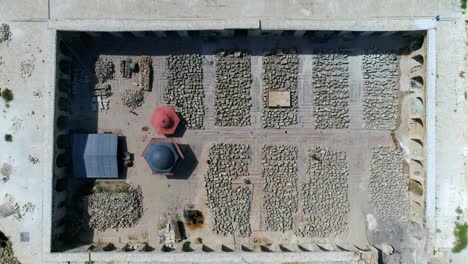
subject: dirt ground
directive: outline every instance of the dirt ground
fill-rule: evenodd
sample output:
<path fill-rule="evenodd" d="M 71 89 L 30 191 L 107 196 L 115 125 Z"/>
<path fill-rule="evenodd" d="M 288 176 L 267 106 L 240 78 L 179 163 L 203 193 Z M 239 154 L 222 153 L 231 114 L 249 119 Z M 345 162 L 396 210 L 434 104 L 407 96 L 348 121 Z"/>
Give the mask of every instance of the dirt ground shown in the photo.
<path fill-rule="evenodd" d="M 221 244 L 232 245 L 239 243 L 255 247 L 254 238 L 285 245 L 298 243 L 305 244 L 316 242 L 322 243 L 333 242 L 344 245 L 367 245 L 366 224 L 366 214 L 370 211 L 367 192 L 370 162 L 370 150 L 377 145 L 394 145 L 389 131 L 367 130 L 362 128 L 362 83 L 361 60 L 364 49 L 377 46 L 383 49 L 398 49 L 400 41 L 389 37 L 363 37 L 357 41 L 343 41 L 338 38 L 320 42 L 304 38 L 261 38 L 257 40 L 192 40 L 176 38 L 168 38 L 164 40 L 148 39 L 117 40 L 109 36 L 98 39 L 88 39 L 72 49 L 82 54 L 80 61 L 74 64 L 74 72 L 80 88 L 72 98 L 73 126 L 76 131 L 99 133 L 110 132 L 125 136 L 128 151 L 134 154 L 135 160 L 134 166 L 128 170 L 125 180 L 130 184 L 142 186 L 145 212 L 138 225 L 132 228 L 116 231 L 95 232 L 93 240 L 120 243 L 131 241 L 146 241 L 158 248 L 161 232 L 157 229 L 166 217 L 177 214 L 181 215 L 183 209 L 192 204 L 205 215 L 206 222 L 204 228 L 192 231 L 188 230 L 189 240 L 195 241 L 196 237 L 201 237 L 205 245 L 216 247 Z M 348 199 L 350 203 L 349 226 L 347 233 L 337 238 L 298 238 L 291 232 L 282 233 L 266 231 L 263 225 L 261 163 L 261 149 L 263 144 L 284 144 L 297 146 L 299 150 L 298 170 L 299 184 L 306 178 L 307 150 L 317 145 L 347 152 L 349 170 L 348 189 Z M 167 84 L 165 61 L 167 55 L 186 52 L 201 52 L 204 56 L 203 67 L 205 96 L 204 103 L 205 111 L 204 130 L 185 130 L 179 139 L 186 157 L 181 169 L 172 177 L 153 175 L 141 154 L 151 138 L 160 136 L 155 133 L 149 121 L 155 108 L 166 104 L 161 93 Z M 252 158 L 249 165 L 253 194 L 251 218 L 252 238 L 225 237 L 213 234 L 210 227 L 210 213 L 205 204 L 204 178 L 209 147 L 215 142 L 224 142 L 249 144 Z M 312 49 L 326 47 L 344 48 L 349 51 L 350 75 L 350 124 L 349 129 L 333 130 L 319 130 L 314 128 L 313 121 L 312 75 Z M 265 129 L 261 127 L 262 98 L 261 67 L 261 50 L 266 49 L 295 47 L 299 53 L 299 79 L 298 83 L 299 125 L 285 129 Z M 214 127 L 215 114 L 214 107 L 214 53 L 221 48 L 249 49 L 252 55 L 252 125 L 247 127 Z M 143 54 L 152 56 L 154 73 L 152 90 L 145 93 L 144 105 L 131 112 L 122 104 L 121 93 L 139 81 L 135 73 L 131 79 L 120 78 L 119 61 L 130 57 L 135 61 Z M 116 68 L 115 79 L 107 82 L 112 88 L 109 109 L 93 111 L 88 90 L 83 88 L 92 81 L 90 64 L 98 54 L 113 61 Z M 402 91 L 408 88 L 409 76 L 408 68 L 403 66 L 400 79 Z M 400 65 L 405 65 L 411 59 L 405 55 L 399 55 Z M 407 137 L 403 130 L 397 137 Z M 295 219 L 302 219 L 299 212 Z"/>

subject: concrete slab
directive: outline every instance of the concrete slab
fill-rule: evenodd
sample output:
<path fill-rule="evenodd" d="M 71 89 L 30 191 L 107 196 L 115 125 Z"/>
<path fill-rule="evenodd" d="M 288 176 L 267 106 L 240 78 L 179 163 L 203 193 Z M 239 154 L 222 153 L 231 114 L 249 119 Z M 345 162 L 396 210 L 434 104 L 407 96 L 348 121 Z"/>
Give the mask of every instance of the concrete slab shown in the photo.
<path fill-rule="evenodd" d="M 271 107 L 291 107 L 291 103 L 290 92 L 288 91 L 269 91 L 268 96 L 268 106 Z"/>
<path fill-rule="evenodd" d="M 353 1 L 323 1 L 303 0 L 295 1 L 269 0 L 260 0 L 256 1 L 242 0 L 230 1 L 226 0 L 214 1 L 192 1 L 188 0 L 162 1 L 142 0 L 137 2 L 130 0 L 120 1 L 118 6 L 111 0 L 50 0 L 51 19 L 138 19 L 161 18 L 220 18 L 224 19 L 233 18 L 296 18 L 314 19 L 321 18 L 347 18 L 351 19 L 376 18 L 427 17 L 432 17 L 438 14 L 442 16 L 450 16 L 459 11 L 458 2 L 449 0 L 437 1 L 425 1 L 423 5 L 419 0 L 397 0 L 381 2 L 362 0 L 357 2 Z"/>
<path fill-rule="evenodd" d="M 17 21 L 47 21 L 49 17 L 49 0 L 6 0 L 0 2 L 0 20 Z"/>
<path fill-rule="evenodd" d="M 42 220 L 43 210 L 42 203 L 43 187 L 42 183 L 45 168 L 51 166 L 46 157 L 52 154 L 45 151 L 52 142 L 47 136 L 50 127 L 47 122 L 51 117 L 48 107 L 52 97 L 47 87 L 47 80 L 49 68 L 48 55 L 47 23 L 31 23 L 15 22 L 9 23 L 12 34 L 10 42 L 0 44 L 0 70 L 1 88 L 8 88 L 13 91 L 14 99 L 7 108 L 3 101 L 0 104 L 2 111 L 0 119 L 1 134 L 0 147 L 0 164 L 7 163 L 13 165 L 13 172 L 7 182 L 0 182 L 0 204 L 4 201 L 5 195 L 9 194 L 15 203 L 19 204 L 19 214 L 23 216 L 19 220 L 12 216 L 0 219 L 0 230 L 9 236 L 14 246 L 14 251 L 22 263 L 35 263 L 42 255 Z M 29 232 L 29 242 L 20 242 L 20 232 Z M 13 142 L 4 142 L 3 137 L 6 132 L 13 136 Z"/>

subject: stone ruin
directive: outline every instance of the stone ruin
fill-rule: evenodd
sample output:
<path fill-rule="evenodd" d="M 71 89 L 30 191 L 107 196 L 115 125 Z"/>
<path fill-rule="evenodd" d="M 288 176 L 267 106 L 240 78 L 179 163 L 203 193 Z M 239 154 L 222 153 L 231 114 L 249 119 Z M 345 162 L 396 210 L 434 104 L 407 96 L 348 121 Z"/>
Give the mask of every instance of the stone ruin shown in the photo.
<path fill-rule="evenodd" d="M 294 146 L 278 145 L 263 145 L 262 166 L 263 191 L 264 195 L 263 200 L 263 211 L 266 213 L 264 218 L 266 229 L 272 231 L 280 231 L 285 232 L 294 228 L 294 217 L 298 209 L 297 170 L 298 149 Z"/>
<path fill-rule="evenodd" d="M 246 52 L 237 51 L 233 52 L 228 52 L 222 51 L 217 54 L 215 67 L 216 71 L 215 104 L 216 116 L 215 125 L 220 126 L 249 126 L 251 123 L 251 116 L 250 111 L 252 105 L 250 91 L 252 82 L 251 69 L 251 62 L 250 55 Z"/>
<path fill-rule="evenodd" d="M 312 75 L 314 111 L 314 123 L 316 129 L 341 129 L 349 127 L 349 86 L 348 81 L 349 77 L 348 66 L 348 55 L 339 51 L 324 51 L 320 50 L 315 52 L 313 56 L 313 68 Z"/>
<path fill-rule="evenodd" d="M 280 128 L 292 126 L 298 124 L 298 103 L 297 90 L 298 80 L 299 58 L 296 50 L 292 49 L 284 52 L 281 48 L 271 53 L 265 54 L 262 58 L 263 97 L 262 126 L 265 128 Z M 290 92 L 291 107 L 285 108 L 272 108 L 268 107 L 268 93 L 273 90 L 281 90 Z"/>
<path fill-rule="evenodd" d="M 235 234 L 243 237 L 247 237 L 251 235 L 250 217 L 252 193 L 248 186 L 241 186 L 233 187 L 232 180 L 242 176 L 248 176 L 248 165 L 250 158 L 249 145 L 219 143 L 211 146 L 209 153 L 208 166 L 208 170 L 205 176 L 205 187 L 207 198 L 207 205 L 211 212 L 213 221 L 212 228 L 214 232 L 225 236 Z"/>
<path fill-rule="evenodd" d="M 308 163 L 307 173 L 309 176 L 305 183 L 301 184 L 302 202 L 302 208 L 305 218 L 296 231 L 299 236 L 325 237 L 341 235 L 348 227 L 348 217 L 350 205 L 348 199 L 348 182 L 349 170 L 345 152 L 332 150 L 324 147 L 316 147 L 313 149 L 309 150 L 307 159 Z"/>
<path fill-rule="evenodd" d="M 399 89 L 398 80 L 398 59 L 396 54 L 392 52 L 383 51 L 372 49 L 362 56 L 363 88 L 363 127 L 369 129 L 381 129 L 396 130 L 398 123 L 398 93 Z"/>
<path fill-rule="evenodd" d="M 377 216 L 386 220 L 394 220 L 404 222 L 408 220 L 409 208 L 408 186 L 407 179 L 403 173 L 403 153 L 399 150 L 395 150 L 386 146 L 377 146 L 372 149 L 369 189 L 369 199 L 375 210 Z"/>
<path fill-rule="evenodd" d="M 180 112 L 188 129 L 203 129 L 204 116 L 205 112 L 203 100 L 205 96 L 203 88 L 203 80 L 202 57 L 200 54 L 184 54 L 182 55 L 171 55 L 167 57 L 168 80 L 168 84 L 164 92 L 164 97 L 167 102 L 180 108 Z"/>

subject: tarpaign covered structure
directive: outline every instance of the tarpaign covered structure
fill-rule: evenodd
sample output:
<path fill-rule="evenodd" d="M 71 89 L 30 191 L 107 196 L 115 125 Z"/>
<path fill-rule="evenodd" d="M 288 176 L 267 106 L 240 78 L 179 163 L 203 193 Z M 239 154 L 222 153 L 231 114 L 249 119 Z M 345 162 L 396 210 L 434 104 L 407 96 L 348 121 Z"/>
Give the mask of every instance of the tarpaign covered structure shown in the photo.
<path fill-rule="evenodd" d="M 165 135 L 169 135 L 174 134 L 180 122 L 180 118 L 177 115 L 173 108 L 169 107 L 158 107 L 154 112 L 151 118 L 151 123 L 153 127 L 157 133 Z"/>
<path fill-rule="evenodd" d="M 72 138 L 73 173 L 76 178 L 118 178 L 118 160 L 117 156 L 118 142 L 118 136 L 113 134 L 74 134 Z"/>
<path fill-rule="evenodd" d="M 157 174 L 172 175 L 175 169 L 179 162 L 184 159 L 184 157 L 176 141 L 172 139 L 157 138 L 153 138 L 146 147 L 142 155 L 148 164 L 153 174 Z"/>

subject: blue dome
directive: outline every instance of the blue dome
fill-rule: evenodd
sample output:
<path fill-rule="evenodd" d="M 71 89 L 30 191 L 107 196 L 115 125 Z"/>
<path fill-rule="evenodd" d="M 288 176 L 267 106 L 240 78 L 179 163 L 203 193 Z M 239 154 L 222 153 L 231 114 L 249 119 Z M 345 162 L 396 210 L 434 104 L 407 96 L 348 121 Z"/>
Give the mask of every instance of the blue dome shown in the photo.
<path fill-rule="evenodd" d="M 145 158 L 149 164 L 153 171 L 166 171 L 172 169 L 177 159 L 176 153 L 173 149 L 171 144 L 166 144 L 155 144 L 151 145 L 148 151 L 145 156 Z"/>

